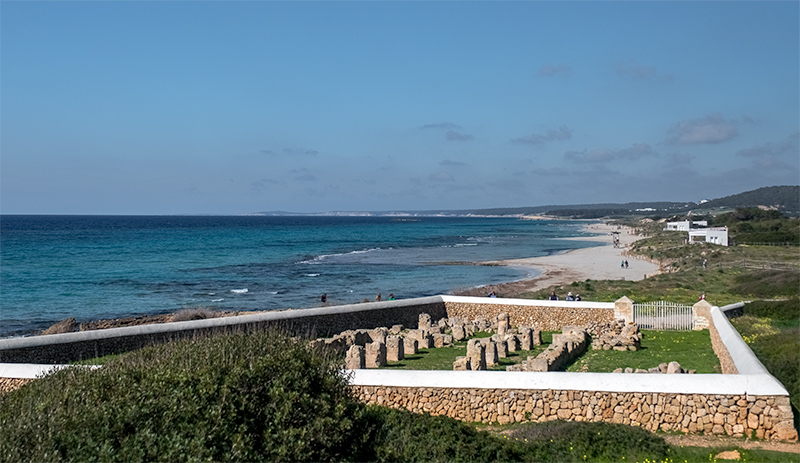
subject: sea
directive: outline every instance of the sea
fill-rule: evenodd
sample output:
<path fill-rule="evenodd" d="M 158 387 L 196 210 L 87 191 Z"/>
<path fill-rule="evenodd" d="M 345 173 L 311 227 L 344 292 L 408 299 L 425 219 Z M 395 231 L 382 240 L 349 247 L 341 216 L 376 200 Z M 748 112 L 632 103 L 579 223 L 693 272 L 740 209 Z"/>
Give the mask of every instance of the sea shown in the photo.
<path fill-rule="evenodd" d="M 233 311 L 296 309 L 320 307 L 322 293 L 326 293 L 328 306 L 373 301 L 380 292 L 384 301 L 391 295 L 397 299 L 453 293 L 458 290 L 530 278 L 537 274 L 533 268 L 474 265 L 483 261 L 542 256 L 595 245 L 599 243 L 564 238 L 587 236 L 582 222 L 473 217 L 296 216 L 66 216 L 1 215 L 0 220 L 0 338 L 32 335 L 63 319 L 74 317 L 78 322 L 169 313 L 192 308 Z"/>

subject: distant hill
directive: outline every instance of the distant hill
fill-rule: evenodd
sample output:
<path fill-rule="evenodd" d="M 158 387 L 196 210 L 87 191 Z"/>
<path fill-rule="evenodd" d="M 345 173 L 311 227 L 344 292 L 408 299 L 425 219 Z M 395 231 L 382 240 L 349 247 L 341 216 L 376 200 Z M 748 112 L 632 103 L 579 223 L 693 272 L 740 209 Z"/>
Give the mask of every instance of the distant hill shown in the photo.
<path fill-rule="evenodd" d="M 727 208 L 744 207 L 755 207 L 760 206 L 775 207 L 780 211 L 795 215 L 800 211 L 800 186 L 773 186 L 771 187 L 765 187 L 754 190 L 732 195 L 702 203 L 702 208 L 712 208 L 723 207 Z"/>
<path fill-rule="evenodd" d="M 664 201 L 652 202 L 608 203 L 565 205 L 553 205 L 522 207 L 451 210 L 358 212 L 352 211 L 343 211 L 320 213 L 294 213 L 282 211 L 264 212 L 254 213 L 258 215 L 279 215 L 290 216 L 294 215 L 353 216 L 461 216 L 469 215 L 490 216 L 550 215 L 564 217 L 588 219 L 620 215 L 672 216 L 682 214 L 696 209 L 711 210 L 720 208 L 753 207 L 761 206 L 774 207 L 788 215 L 795 216 L 800 214 L 800 186 L 771 186 L 699 203 L 693 202 L 668 202 Z"/>

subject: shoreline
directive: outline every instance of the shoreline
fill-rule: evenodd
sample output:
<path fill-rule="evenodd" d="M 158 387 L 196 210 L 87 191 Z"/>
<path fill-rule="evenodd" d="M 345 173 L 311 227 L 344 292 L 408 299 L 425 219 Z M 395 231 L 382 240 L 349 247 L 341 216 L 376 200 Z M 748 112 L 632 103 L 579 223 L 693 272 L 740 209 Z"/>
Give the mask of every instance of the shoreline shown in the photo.
<path fill-rule="evenodd" d="M 614 279 L 623 279 L 635 281 L 660 273 L 657 265 L 644 260 L 624 255 L 629 246 L 643 236 L 635 235 L 627 228 L 607 225 L 601 222 L 589 222 L 584 225 L 583 230 L 594 234 L 590 236 L 562 238 L 566 240 L 599 242 L 603 245 L 576 249 L 546 256 L 492 261 L 472 262 L 468 265 L 504 266 L 534 269 L 542 273 L 534 277 L 503 283 L 486 285 L 454 291 L 453 295 L 485 297 L 489 291 L 493 291 L 501 297 L 513 298 L 527 292 L 535 291 L 555 285 L 567 285 L 575 281 Z M 117 327 L 169 322 L 187 319 L 185 312 L 193 312 L 191 309 L 173 313 L 132 316 L 78 323 L 74 318 L 59 321 L 39 334 L 54 334 L 63 332 L 84 331 Z M 209 311 L 194 318 L 223 317 L 262 311 Z M 612 232 L 619 232 L 619 247 L 612 246 Z M 625 259 L 629 261 L 630 267 L 626 269 L 620 267 L 620 262 Z M 468 263 L 454 261 L 453 265 L 464 265 Z"/>
<path fill-rule="evenodd" d="M 502 297 L 517 297 L 523 293 L 536 291 L 552 286 L 560 285 L 564 286 L 576 281 L 593 280 L 620 280 L 637 281 L 660 273 L 658 265 L 642 259 L 625 255 L 630 245 L 644 236 L 634 234 L 630 228 L 613 226 L 598 222 L 585 225 L 584 230 L 595 234 L 593 236 L 565 238 L 569 240 L 600 242 L 604 245 L 570 250 L 562 253 L 538 257 L 480 262 L 481 265 L 497 265 L 533 268 L 542 273 L 535 277 L 514 282 L 483 286 L 462 291 L 458 291 L 455 295 L 470 296 L 486 296 L 487 292 L 493 291 Z M 614 247 L 612 240 L 612 232 L 619 232 L 619 247 Z M 624 259 L 629 263 L 629 268 L 623 268 L 621 264 Z"/>

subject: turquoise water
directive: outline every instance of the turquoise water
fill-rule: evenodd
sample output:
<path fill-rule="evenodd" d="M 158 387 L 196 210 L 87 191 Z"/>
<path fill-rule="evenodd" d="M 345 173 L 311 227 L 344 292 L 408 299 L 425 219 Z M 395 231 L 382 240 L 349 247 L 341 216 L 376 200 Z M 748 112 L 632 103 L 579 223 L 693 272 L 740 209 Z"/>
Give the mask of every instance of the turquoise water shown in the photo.
<path fill-rule="evenodd" d="M 343 304 L 373 300 L 380 291 L 386 299 L 392 292 L 397 299 L 447 293 L 458 289 L 522 279 L 535 275 L 530 269 L 452 264 L 545 255 L 597 243 L 558 239 L 583 235 L 579 223 L 490 218 L 290 217 L 234 216 L 217 217 L 145 216 L 5 216 L 0 217 L 0 336 L 27 335 L 71 316 L 81 321 L 146 314 L 166 313 L 196 307 L 230 310 L 266 310 L 320 306 L 320 295 L 327 292 L 329 304 Z"/>

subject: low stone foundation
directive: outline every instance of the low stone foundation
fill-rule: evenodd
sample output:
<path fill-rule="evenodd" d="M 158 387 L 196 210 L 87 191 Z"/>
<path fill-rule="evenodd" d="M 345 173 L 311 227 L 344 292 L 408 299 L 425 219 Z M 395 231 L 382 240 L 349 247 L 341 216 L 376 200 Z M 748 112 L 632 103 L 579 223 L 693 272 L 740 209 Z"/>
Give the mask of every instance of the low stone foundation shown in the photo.
<path fill-rule="evenodd" d="M 395 408 L 404 408 L 413 412 L 448 416 L 462 421 L 488 423 L 539 422 L 555 420 L 606 422 L 643 427 L 648 430 L 677 431 L 692 433 L 699 432 L 737 436 L 755 436 L 762 439 L 796 440 L 797 434 L 793 427 L 791 407 L 787 396 L 710 395 L 704 394 L 594 392 L 590 391 L 453 388 L 425 388 L 382 386 L 351 386 L 357 397 L 366 404 L 377 404 Z"/>

